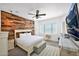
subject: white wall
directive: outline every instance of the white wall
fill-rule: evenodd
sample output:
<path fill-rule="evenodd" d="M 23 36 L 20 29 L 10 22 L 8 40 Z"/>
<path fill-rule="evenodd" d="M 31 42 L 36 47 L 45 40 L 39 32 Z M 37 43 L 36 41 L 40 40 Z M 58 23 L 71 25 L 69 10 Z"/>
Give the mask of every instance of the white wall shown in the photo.
<path fill-rule="evenodd" d="M 66 29 L 65 18 L 67 16 L 63 15 L 61 16 L 49 19 L 37 21 L 35 21 L 35 33 L 36 35 L 40 35 L 39 32 L 39 26 L 40 24 L 44 24 L 53 23 L 51 24 L 56 23 L 57 25 L 57 29 L 56 29 L 58 34 L 61 33 L 66 33 Z"/>

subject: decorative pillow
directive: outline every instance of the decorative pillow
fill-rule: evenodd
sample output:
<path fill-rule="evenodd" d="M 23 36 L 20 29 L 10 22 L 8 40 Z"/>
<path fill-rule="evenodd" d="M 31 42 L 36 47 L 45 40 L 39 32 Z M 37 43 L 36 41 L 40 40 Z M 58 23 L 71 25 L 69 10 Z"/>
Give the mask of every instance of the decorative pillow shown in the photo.
<path fill-rule="evenodd" d="M 69 34 L 64 34 L 65 38 L 70 38 Z"/>
<path fill-rule="evenodd" d="M 47 34 L 45 34 L 44 38 L 45 40 L 49 40 L 51 37 L 51 35 Z"/>

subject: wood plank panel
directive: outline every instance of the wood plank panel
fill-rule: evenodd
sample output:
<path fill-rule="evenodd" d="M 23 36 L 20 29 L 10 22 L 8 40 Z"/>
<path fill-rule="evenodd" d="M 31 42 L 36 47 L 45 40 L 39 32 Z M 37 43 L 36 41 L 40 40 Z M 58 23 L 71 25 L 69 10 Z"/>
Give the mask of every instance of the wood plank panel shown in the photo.
<path fill-rule="evenodd" d="M 1 31 L 8 31 L 9 33 L 9 39 L 14 39 L 14 30 L 19 29 L 33 29 L 32 35 L 33 33 L 34 35 L 34 21 L 27 19 L 24 18 L 19 16 L 15 15 L 14 14 L 3 11 L 1 11 Z"/>

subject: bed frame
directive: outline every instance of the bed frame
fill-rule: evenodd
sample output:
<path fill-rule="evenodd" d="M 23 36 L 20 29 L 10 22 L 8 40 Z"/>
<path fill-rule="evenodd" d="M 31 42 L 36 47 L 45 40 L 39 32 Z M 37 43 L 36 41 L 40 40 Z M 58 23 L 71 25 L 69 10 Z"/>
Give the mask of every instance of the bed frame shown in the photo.
<path fill-rule="evenodd" d="M 18 46 L 27 52 L 29 56 L 33 51 L 33 47 L 28 48 L 24 47 L 21 45 L 15 42 L 17 41 L 15 40 L 14 39 L 15 43 L 15 47 L 17 45 Z M 24 30 L 15 30 L 15 39 L 17 39 L 17 33 L 22 33 L 20 32 L 25 33 L 32 32 L 32 30 L 26 30 L 28 29 Z"/>

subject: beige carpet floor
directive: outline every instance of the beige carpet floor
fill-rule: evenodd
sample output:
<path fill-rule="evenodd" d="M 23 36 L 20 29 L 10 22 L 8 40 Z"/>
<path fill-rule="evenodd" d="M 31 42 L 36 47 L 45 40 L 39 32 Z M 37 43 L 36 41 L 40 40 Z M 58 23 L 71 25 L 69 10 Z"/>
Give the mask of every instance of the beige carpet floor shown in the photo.
<path fill-rule="evenodd" d="M 60 52 L 58 47 L 47 45 L 45 49 L 38 55 L 40 56 L 60 56 Z"/>

